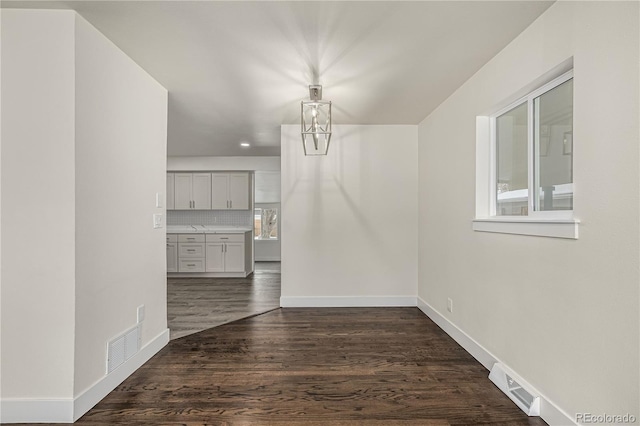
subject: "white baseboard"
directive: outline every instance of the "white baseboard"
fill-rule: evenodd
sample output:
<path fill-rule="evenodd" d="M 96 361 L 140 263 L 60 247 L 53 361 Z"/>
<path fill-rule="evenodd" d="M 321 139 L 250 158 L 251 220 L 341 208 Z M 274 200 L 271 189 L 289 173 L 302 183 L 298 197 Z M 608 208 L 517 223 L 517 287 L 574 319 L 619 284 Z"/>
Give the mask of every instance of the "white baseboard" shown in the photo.
<path fill-rule="evenodd" d="M 93 407 L 169 342 L 169 330 L 166 329 L 147 344 L 128 360 L 109 374 L 105 376 L 73 399 L 1 399 L 0 404 L 0 423 L 73 423 Z"/>
<path fill-rule="evenodd" d="M 68 399 L 3 399 L 0 402 L 0 423 L 73 423 L 73 399 Z"/>
<path fill-rule="evenodd" d="M 412 296 L 329 296 L 325 297 L 321 296 L 315 297 L 284 296 L 280 298 L 280 306 L 284 308 L 291 307 L 402 307 L 416 307 L 416 297 Z"/>
<path fill-rule="evenodd" d="M 242 272 L 168 272 L 167 275 L 168 278 L 245 278 L 251 274 L 253 270 Z"/>
<path fill-rule="evenodd" d="M 428 304 L 422 298 L 417 297 L 417 307 L 424 313 L 477 360 L 489 371 L 498 360 L 497 357 L 493 356 L 490 352 L 460 329 Z"/>
<path fill-rule="evenodd" d="M 164 347 L 169 341 L 169 329 L 167 328 L 143 347 L 134 355 L 124 363 L 90 387 L 78 395 L 74 399 L 73 421 L 77 420 L 81 417 L 112 391 L 133 373 Z"/>
<path fill-rule="evenodd" d="M 490 370 L 497 361 L 506 366 L 506 364 L 477 342 L 445 317 L 422 299 L 421 297 L 417 297 L 417 307 L 479 362 L 486 368 Z M 574 419 L 550 401 L 544 395 L 540 394 L 541 403 L 540 410 L 540 417 L 550 425 L 555 426 L 577 425 Z M 513 371 L 518 374 L 517 371 Z"/>

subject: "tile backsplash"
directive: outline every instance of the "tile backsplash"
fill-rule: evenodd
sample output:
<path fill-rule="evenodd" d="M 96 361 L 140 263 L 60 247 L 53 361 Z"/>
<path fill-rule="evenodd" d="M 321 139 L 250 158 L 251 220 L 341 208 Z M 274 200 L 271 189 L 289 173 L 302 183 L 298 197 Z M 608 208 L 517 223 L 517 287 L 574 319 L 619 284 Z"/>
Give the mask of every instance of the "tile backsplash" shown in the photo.
<path fill-rule="evenodd" d="M 168 210 L 166 224 L 170 226 L 183 225 L 237 226 L 253 227 L 253 216 L 254 212 L 250 210 Z"/>

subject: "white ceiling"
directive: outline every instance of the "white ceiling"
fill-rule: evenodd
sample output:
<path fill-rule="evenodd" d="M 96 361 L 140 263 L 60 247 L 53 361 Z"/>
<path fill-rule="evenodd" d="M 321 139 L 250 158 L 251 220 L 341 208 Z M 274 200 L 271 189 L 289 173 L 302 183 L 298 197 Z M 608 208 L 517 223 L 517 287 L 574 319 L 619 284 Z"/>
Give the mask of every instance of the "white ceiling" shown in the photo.
<path fill-rule="evenodd" d="M 280 124 L 299 124 L 300 101 L 308 97 L 307 85 L 317 82 L 323 85 L 324 98 L 333 102 L 334 124 L 417 124 L 553 3 L 542 1 L 417 1 L 411 2 L 389 1 L 363 2 L 322 1 L 318 2 L 248 1 L 2 1 L 2 7 L 57 8 L 75 9 L 169 90 L 168 155 L 205 156 L 280 155 Z M 250 142 L 251 148 L 241 148 L 239 143 Z"/>

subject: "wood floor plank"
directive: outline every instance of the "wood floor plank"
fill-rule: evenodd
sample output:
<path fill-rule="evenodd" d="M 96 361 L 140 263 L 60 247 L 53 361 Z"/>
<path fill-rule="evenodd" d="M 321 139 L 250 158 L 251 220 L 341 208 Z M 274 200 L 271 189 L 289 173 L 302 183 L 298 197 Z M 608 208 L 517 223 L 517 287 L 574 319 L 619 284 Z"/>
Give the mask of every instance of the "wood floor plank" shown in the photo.
<path fill-rule="evenodd" d="M 255 272 L 247 278 L 167 278 L 167 316 L 171 339 L 183 337 L 210 328 L 278 308 L 280 304 L 280 262 L 255 262 Z"/>
<path fill-rule="evenodd" d="M 174 340 L 165 348 L 78 421 L 79 425 L 133 424 L 140 425 L 255 425 L 434 425 L 545 425 L 540 418 L 529 418 L 488 380 L 488 372 L 422 313 L 417 308 L 332 308 L 328 309 L 280 309 Z"/>

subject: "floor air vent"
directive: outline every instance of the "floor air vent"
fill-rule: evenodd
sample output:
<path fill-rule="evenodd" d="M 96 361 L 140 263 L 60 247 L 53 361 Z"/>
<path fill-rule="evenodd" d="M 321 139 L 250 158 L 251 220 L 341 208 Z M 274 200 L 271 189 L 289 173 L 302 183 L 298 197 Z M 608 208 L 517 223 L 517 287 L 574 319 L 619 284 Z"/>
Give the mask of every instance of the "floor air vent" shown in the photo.
<path fill-rule="evenodd" d="M 539 416 L 540 406 L 540 398 L 525 381 L 519 378 L 515 378 L 514 374 L 506 369 L 502 364 L 496 363 L 492 368 L 489 376 L 490 380 L 512 400 L 521 409 L 530 416 Z"/>
<path fill-rule="evenodd" d="M 110 373 L 136 353 L 137 353 L 140 347 L 140 326 L 137 325 L 123 334 L 110 341 L 108 344 L 107 359 L 107 374 Z"/>

